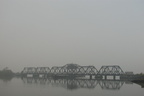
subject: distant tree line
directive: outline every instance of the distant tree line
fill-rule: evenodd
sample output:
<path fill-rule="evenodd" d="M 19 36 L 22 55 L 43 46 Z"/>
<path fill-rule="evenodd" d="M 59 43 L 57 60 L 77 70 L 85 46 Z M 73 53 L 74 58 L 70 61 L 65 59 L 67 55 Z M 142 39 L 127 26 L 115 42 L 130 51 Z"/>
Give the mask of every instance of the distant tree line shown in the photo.
<path fill-rule="evenodd" d="M 138 75 L 144 75 L 144 73 L 140 72 L 142 73 L 135 74 Z"/>
<path fill-rule="evenodd" d="M 0 78 L 9 78 L 14 76 L 14 73 L 6 67 L 7 68 L 5 68 L 2 70 L 0 70 Z"/>

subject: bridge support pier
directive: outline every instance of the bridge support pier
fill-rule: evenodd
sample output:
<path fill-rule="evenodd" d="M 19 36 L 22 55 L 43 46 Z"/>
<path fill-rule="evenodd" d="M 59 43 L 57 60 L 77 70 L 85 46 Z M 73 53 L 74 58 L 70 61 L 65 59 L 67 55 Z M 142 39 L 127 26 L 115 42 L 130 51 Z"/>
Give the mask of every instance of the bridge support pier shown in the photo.
<path fill-rule="evenodd" d="M 38 78 L 39 76 L 39 74 L 33 74 L 34 79 L 35 78 Z"/>
<path fill-rule="evenodd" d="M 44 74 L 44 78 L 47 78 L 47 74 Z"/>
<path fill-rule="evenodd" d="M 95 79 L 102 79 L 104 77 L 101 75 L 95 75 Z"/>
<path fill-rule="evenodd" d="M 116 76 L 114 74 L 113 79 L 114 80 L 116 80 Z"/>
<path fill-rule="evenodd" d="M 27 77 L 27 74 L 23 74 L 20 76 L 24 77 Z"/>
<path fill-rule="evenodd" d="M 92 79 L 92 75 L 90 75 L 90 79 Z"/>
<path fill-rule="evenodd" d="M 107 75 L 106 76 L 105 74 L 104 79 L 107 80 Z"/>

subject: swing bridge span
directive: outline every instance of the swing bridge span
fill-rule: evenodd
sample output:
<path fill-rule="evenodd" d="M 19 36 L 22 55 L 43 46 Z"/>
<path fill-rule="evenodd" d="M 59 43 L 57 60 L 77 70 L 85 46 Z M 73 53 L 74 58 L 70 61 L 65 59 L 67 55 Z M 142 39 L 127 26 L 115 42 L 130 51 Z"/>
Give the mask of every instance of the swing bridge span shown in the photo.
<path fill-rule="evenodd" d="M 116 65 L 114 65 L 102 66 L 98 71 L 95 66 L 81 66 L 77 64 L 67 64 L 63 66 L 55 66 L 51 68 L 47 67 L 26 67 L 22 70 L 21 75 L 24 77 L 28 77 L 28 75 L 32 75 L 31 76 L 36 78 L 37 77 L 50 78 L 50 77 L 57 78 L 74 78 L 85 77 L 89 77 L 89 79 L 107 79 L 109 75 L 110 76 L 114 79 L 114 80 L 118 78 L 121 79 L 131 79 L 135 77 L 133 74 L 127 74 L 122 70 L 120 66 Z"/>

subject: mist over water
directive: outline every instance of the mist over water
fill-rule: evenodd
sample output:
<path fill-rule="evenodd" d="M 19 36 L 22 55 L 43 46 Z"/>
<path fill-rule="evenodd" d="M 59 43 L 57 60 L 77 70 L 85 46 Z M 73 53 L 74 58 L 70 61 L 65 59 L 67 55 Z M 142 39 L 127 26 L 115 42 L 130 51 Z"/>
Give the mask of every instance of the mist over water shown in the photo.
<path fill-rule="evenodd" d="M 12 0 L 14 1 L 6 0 L 1 0 L 0 3 L 0 46 L 1 44 L 0 53 L 0 68 L 1 70 L 7 66 L 15 72 L 20 72 L 25 67 L 43 67 L 62 66 L 68 63 L 75 63 L 81 65 L 94 65 L 98 69 L 103 65 L 120 65 L 124 71 L 133 71 L 137 73 L 143 72 L 144 63 L 143 59 L 144 55 L 144 44 L 143 46 L 144 40 L 144 27 L 143 29 L 144 21 L 143 16 L 144 14 L 143 9 L 144 9 L 142 0 L 127 0 L 129 1 L 122 0 L 118 1 L 112 0 L 63 0 L 32 0 L 28 1 L 22 0 Z"/>
<path fill-rule="evenodd" d="M 13 79 L 8 81 L 4 81 L 0 79 L 0 95 L 11 96 L 17 95 L 26 96 L 24 95 L 31 96 L 40 96 L 38 95 L 45 96 L 49 95 L 56 96 L 62 96 L 60 95 L 67 96 L 67 95 L 74 96 L 72 95 L 79 96 L 96 95 L 96 94 L 99 96 L 116 96 L 114 95 L 121 96 L 132 96 L 134 95 L 143 96 L 143 88 L 140 87 L 142 86 L 126 81 L 110 81 L 102 80 L 104 81 L 98 80 L 89 80 L 71 79 L 47 79 L 41 78 L 37 79 L 31 78 L 13 78 Z"/>
<path fill-rule="evenodd" d="M 49 95 L 54 96 L 96 96 L 94 95 L 103 96 L 143 96 L 143 88 L 141 88 L 141 85 L 125 81 L 89 80 L 63 79 L 39 78 L 11 78 L 14 76 L 20 76 L 20 74 L 24 69 L 26 67 L 32 67 L 36 68 L 45 67 L 53 68 L 54 67 L 63 66 L 67 64 L 77 64 L 81 66 L 93 66 L 98 70 L 104 65 L 115 65 L 120 66 L 123 72 L 134 72 L 134 74 L 139 73 L 144 73 L 144 58 L 144 26 L 143 28 L 144 22 L 144 1 L 142 0 L 0 0 L 0 96 L 45 96 Z"/>

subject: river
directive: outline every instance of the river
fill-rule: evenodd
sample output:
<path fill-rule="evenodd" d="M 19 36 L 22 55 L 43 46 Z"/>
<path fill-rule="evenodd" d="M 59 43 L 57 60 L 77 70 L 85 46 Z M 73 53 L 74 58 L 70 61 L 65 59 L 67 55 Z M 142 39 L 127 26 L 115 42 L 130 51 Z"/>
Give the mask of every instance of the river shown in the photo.
<path fill-rule="evenodd" d="M 31 78 L 12 78 L 10 79 L 0 79 L 0 96 L 144 96 L 144 87 L 143 89 L 140 85 L 126 81 L 122 81 L 116 80 L 118 81 L 106 80 L 94 80 L 76 79 L 55 79 L 57 80 L 49 79 L 45 79 L 41 78 L 37 79 Z"/>

